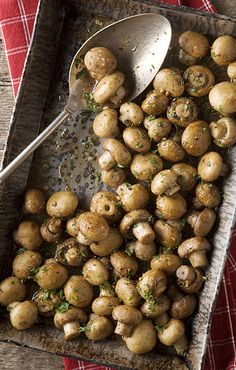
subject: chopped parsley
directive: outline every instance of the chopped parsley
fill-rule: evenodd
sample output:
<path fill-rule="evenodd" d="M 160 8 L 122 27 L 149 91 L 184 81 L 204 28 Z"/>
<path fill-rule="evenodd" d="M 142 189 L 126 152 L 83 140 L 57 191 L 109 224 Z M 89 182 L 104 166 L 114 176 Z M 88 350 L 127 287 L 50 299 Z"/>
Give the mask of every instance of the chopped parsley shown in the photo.
<path fill-rule="evenodd" d="M 70 303 L 69 305 L 69 302 L 63 302 L 59 304 L 56 309 L 57 312 L 63 313 L 67 311 L 68 311 Z"/>
<path fill-rule="evenodd" d="M 88 109 L 94 112 L 100 112 L 102 108 L 102 106 L 96 102 L 95 101 L 92 94 L 90 93 L 85 93 L 87 92 L 83 93 L 83 97 L 86 101 L 86 102 Z"/>
<path fill-rule="evenodd" d="M 77 72 L 76 76 L 76 80 L 81 79 L 81 80 L 89 75 L 88 74 L 88 73 L 86 69 L 82 69 L 81 71 Z"/>

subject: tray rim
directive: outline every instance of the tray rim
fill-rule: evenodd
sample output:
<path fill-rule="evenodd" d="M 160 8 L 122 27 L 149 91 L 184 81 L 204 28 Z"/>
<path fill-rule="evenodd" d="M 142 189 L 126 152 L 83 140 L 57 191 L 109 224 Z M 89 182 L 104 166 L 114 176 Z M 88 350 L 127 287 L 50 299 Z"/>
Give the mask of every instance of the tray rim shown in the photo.
<path fill-rule="evenodd" d="M 2 168 L 7 165 L 11 148 L 11 140 L 12 132 L 14 129 L 14 121 L 17 120 L 18 109 L 22 101 L 24 94 L 25 82 L 27 78 L 27 72 L 30 67 L 31 55 L 33 47 L 34 46 L 37 32 L 37 26 L 44 0 L 39 0 L 39 2 L 35 18 L 33 31 L 30 44 L 25 61 L 22 75 L 17 96 L 14 105 L 10 121 L 10 123 L 4 150 L 2 164 Z M 183 6 L 179 6 L 168 4 L 153 0 L 146 0 L 145 2 L 141 0 L 131 0 L 135 3 L 143 3 L 154 6 L 158 9 L 169 10 L 169 11 L 173 10 L 180 13 L 187 13 L 217 20 L 217 19 L 232 22 L 236 22 L 236 17 L 229 16 L 216 13 L 210 13 Z M 211 321 L 222 280 L 229 247 L 231 242 L 233 227 L 236 220 L 236 209 L 235 207 L 233 216 L 231 219 L 231 224 L 229 236 L 225 249 L 225 257 L 222 261 L 222 265 L 219 282 L 215 287 L 214 299 L 212 302 L 212 308 L 208 318 L 207 331 L 207 335 L 204 335 L 203 355 L 201 358 L 200 368 L 203 369 L 207 343 Z M 5 342 L 9 342 L 21 347 L 22 344 L 13 340 L 8 340 Z M 45 350 L 24 345 L 25 347 L 34 349 L 43 352 L 49 352 Z M 80 359 L 84 359 L 82 357 L 69 355 L 68 357 Z M 60 1 L 60 6 L 64 8 L 64 1 Z M 91 361 L 88 358 L 83 360 Z M 125 367 L 121 367 L 119 368 L 125 369 Z M 57 353 L 59 354 L 64 356 L 64 354 Z"/>

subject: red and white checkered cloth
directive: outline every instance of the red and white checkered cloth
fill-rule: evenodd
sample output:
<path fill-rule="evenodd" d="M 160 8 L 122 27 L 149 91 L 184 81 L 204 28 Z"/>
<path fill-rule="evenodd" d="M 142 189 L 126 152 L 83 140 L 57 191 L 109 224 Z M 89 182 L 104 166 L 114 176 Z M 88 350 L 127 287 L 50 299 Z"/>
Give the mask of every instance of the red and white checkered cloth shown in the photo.
<path fill-rule="evenodd" d="M 210 335 L 208 345 L 205 370 L 236 370 L 236 345 L 235 341 L 236 335 L 236 292 L 233 284 L 236 280 L 236 231 L 235 233 L 232 242 L 217 303 L 213 316 Z M 16 95 L 20 81 L 22 71 L 30 42 L 36 12 L 38 3 L 38 0 L 0 0 L 0 22 L 4 40 L 7 56 L 10 71 L 15 95 Z M 209 0 L 163 0 L 163 2 L 178 5 L 183 5 L 199 9 L 203 11 L 215 12 L 216 10 Z M 64 358 L 65 370 L 109 370 L 109 367 L 99 366 L 93 364 L 72 359 Z"/>

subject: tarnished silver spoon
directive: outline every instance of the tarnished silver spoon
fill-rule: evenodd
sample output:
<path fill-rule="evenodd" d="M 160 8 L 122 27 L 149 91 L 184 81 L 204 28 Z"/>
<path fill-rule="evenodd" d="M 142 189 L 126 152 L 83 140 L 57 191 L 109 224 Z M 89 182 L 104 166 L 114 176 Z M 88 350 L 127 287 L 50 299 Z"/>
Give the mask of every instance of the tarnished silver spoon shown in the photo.
<path fill-rule="evenodd" d="M 166 56 L 171 39 L 172 32 L 170 22 L 164 17 L 158 14 L 152 13 L 146 13 L 125 18 L 106 27 L 96 33 L 85 42 L 76 54 L 71 64 L 69 75 L 69 86 L 70 92 L 68 102 L 65 108 L 51 124 L 0 173 L 0 182 L 7 178 L 28 156 L 34 152 L 60 124 L 64 122 L 74 113 L 80 110 L 83 105 L 82 99 L 83 93 L 82 85 L 81 81 L 76 79 L 77 69 L 76 64 L 76 60 L 85 55 L 88 50 L 96 46 L 103 46 L 108 48 L 113 52 L 117 59 L 118 65 L 118 69 L 124 73 L 128 88 L 128 92 L 125 100 L 130 101 L 136 98 L 150 83 L 160 68 Z"/>

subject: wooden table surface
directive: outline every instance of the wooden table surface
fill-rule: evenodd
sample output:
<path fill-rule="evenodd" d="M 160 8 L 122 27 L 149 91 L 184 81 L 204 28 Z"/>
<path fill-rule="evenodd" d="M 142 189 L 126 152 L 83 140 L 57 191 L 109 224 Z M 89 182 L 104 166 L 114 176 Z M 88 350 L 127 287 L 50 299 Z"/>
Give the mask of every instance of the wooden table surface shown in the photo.
<path fill-rule="evenodd" d="M 16 346 L 11 344 L 0 343 L 0 370 L 16 370 L 20 369 L 27 370 L 33 370 L 37 369 L 42 370 L 62 370 L 63 368 L 62 359 L 58 356 L 40 352 L 38 351 Z M 3 48 L 2 40 L 0 34 L 0 164 L 2 158 L 5 140 L 8 130 L 10 118 L 14 102 L 9 73 Z M 212 0 L 213 4 L 217 7 L 219 13 L 236 17 L 236 0 Z"/>

